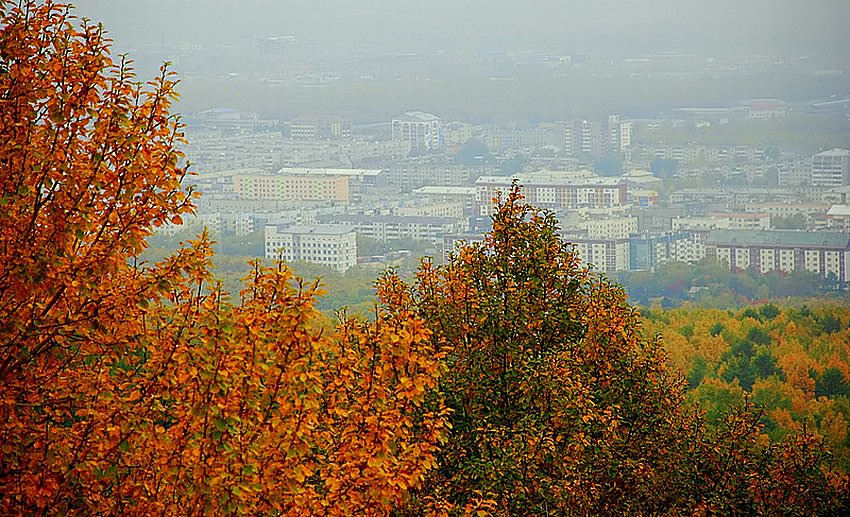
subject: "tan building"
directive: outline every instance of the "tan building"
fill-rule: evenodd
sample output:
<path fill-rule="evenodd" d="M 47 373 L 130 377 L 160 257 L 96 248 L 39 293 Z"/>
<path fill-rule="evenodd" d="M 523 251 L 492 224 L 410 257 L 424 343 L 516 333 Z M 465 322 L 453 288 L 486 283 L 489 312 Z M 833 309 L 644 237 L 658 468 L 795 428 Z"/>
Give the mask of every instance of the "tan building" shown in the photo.
<path fill-rule="evenodd" d="M 380 185 L 383 171 L 368 169 L 329 169 L 307 168 L 282 168 L 275 174 L 237 174 L 232 176 L 233 191 L 246 199 L 316 201 L 327 201 L 347 203 L 356 201 L 362 193 L 362 188 Z"/>
<path fill-rule="evenodd" d="M 493 209 L 493 198 L 509 191 L 513 182 L 521 186 L 527 201 L 538 207 L 552 209 L 574 209 L 582 207 L 599 208 L 624 205 L 628 202 L 626 184 L 621 178 L 601 177 L 587 171 L 568 172 L 564 171 L 541 171 L 508 177 L 500 176 L 480 176 L 475 183 L 478 215 L 489 215 Z"/>
<path fill-rule="evenodd" d="M 349 202 L 349 184 L 347 176 L 327 175 L 283 175 L 262 174 L 258 175 L 239 175 L 233 176 L 233 191 L 248 199 L 279 200 L 300 200 Z"/>

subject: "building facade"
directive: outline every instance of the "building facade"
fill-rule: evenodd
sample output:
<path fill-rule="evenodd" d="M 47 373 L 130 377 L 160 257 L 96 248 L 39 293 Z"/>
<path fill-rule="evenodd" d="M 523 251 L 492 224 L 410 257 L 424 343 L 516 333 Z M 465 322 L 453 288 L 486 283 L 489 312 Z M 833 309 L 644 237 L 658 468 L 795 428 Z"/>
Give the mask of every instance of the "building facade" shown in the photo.
<path fill-rule="evenodd" d="M 285 262 L 302 261 L 317 264 L 343 271 L 355 265 L 357 261 L 356 233 L 353 226 L 337 225 L 265 225 L 265 256 L 270 259 L 282 258 Z"/>
<path fill-rule="evenodd" d="M 439 149 L 443 147 L 442 123 L 440 118 L 432 114 L 420 111 L 410 111 L 391 120 L 392 141 L 406 141 L 410 142 L 414 148 Z"/>
<path fill-rule="evenodd" d="M 514 182 L 522 187 L 522 191 L 529 203 L 542 208 L 552 209 L 603 208 L 624 205 L 628 203 L 626 183 L 620 178 L 600 177 L 586 171 L 573 172 L 557 171 L 542 171 L 508 177 L 500 176 L 480 176 L 475 183 L 478 215 L 489 215 L 493 209 L 493 199 L 508 192 Z"/>
<path fill-rule="evenodd" d="M 833 277 L 844 285 L 850 275 L 850 234 L 838 232 L 813 232 L 786 230 L 761 231 L 712 230 L 708 235 L 705 242 L 706 256 L 724 264 L 732 270 L 751 269 L 759 273 L 805 271 L 815 273 L 824 278 Z"/>
<path fill-rule="evenodd" d="M 838 187 L 850 185 L 850 151 L 843 149 L 834 149 L 816 154 L 812 157 L 811 184 L 817 187 Z"/>
<path fill-rule="evenodd" d="M 282 168 L 275 174 L 236 174 L 232 176 L 233 192 L 245 199 L 276 200 L 320 201 L 347 203 L 357 202 L 362 195 L 364 188 L 381 186 L 385 179 L 381 170 L 365 169 L 328 169 L 306 168 Z"/>

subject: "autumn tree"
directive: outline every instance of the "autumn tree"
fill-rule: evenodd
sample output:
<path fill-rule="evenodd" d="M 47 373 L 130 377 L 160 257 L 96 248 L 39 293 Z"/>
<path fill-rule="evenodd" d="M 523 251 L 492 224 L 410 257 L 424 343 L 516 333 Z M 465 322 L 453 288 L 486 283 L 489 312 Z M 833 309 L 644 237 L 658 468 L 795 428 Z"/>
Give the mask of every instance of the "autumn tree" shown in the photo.
<path fill-rule="evenodd" d="M 443 267 L 424 261 L 412 286 L 406 284 L 390 272 L 378 282 L 381 301 L 391 311 L 416 311 L 432 328 L 434 346 L 447 354 L 447 372 L 440 385 L 451 412 L 448 441 L 438 455 L 438 465 L 405 510 L 413 515 L 434 508 L 456 511 L 484 508 L 499 514 L 631 514 L 759 511 L 785 503 L 762 496 L 775 489 L 770 472 L 782 462 L 775 447 L 759 441 L 760 424 L 753 407 L 727 408 L 728 422 L 709 431 L 701 411 L 683 404 L 686 384 L 680 373 L 667 368 L 667 357 L 658 340 L 642 339 L 637 313 L 626 301 L 621 289 L 580 263 L 572 247 L 560 238 L 553 215 L 525 204 L 517 185 L 497 204 L 492 229 L 483 242 L 461 246 Z M 842 481 L 827 483 L 828 471 L 814 458 L 798 471 L 791 464 L 788 484 L 820 482 L 824 490 L 802 503 L 793 499 L 783 509 L 835 508 Z"/>
<path fill-rule="evenodd" d="M 155 81 L 137 82 L 127 60 L 112 61 L 102 27 L 75 18 L 68 5 L 24 0 L 0 4 L 0 359 L 0 514 L 220 514 L 224 513 L 333 514 L 385 513 L 402 503 L 431 467 L 444 434 L 445 410 L 434 388 L 445 366 L 422 320 L 405 312 L 380 313 L 372 324 L 343 318 L 337 331 L 325 331 L 313 306 L 319 286 L 297 281 L 284 265 L 254 266 L 237 306 L 216 283 L 210 270 L 211 242 L 204 234 L 153 265 L 138 259 L 155 227 L 192 211 L 192 192 L 180 186 L 188 171 L 176 146 L 182 138 L 179 122 L 169 113 L 176 81 L 165 68 Z"/>

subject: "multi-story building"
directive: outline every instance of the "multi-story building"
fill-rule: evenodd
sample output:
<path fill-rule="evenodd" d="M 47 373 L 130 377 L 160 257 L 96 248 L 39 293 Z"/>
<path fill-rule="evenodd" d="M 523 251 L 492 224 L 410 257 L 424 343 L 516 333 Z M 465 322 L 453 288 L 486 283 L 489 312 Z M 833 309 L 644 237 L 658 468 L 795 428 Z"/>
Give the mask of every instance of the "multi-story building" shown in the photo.
<path fill-rule="evenodd" d="M 671 220 L 671 226 L 673 230 L 734 229 L 745 230 L 766 230 L 770 229 L 770 215 L 766 213 L 735 213 L 711 212 L 706 216 L 676 217 Z"/>
<path fill-rule="evenodd" d="M 788 230 L 758 231 L 712 230 L 707 236 L 705 244 L 707 257 L 712 258 L 733 270 L 752 269 L 759 273 L 803 271 L 815 272 L 822 277 L 833 277 L 843 284 L 850 278 L 850 234 L 838 232 L 813 232 Z"/>
<path fill-rule="evenodd" d="M 492 174 L 494 169 L 486 166 L 471 166 L 451 164 L 443 157 L 423 156 L 404 160 L 396 160 L 386 164 L 387 183 L 403 190 L 409 190 L 428 185 L 434 185 L 460 187 L 469 185 L 470 180 L 484 174 Z"/>
<path fill-rule="evenodd" d="M 556 123 L 556 132 L 561 139 L 560 145 L 565 155 L 570 156 L 586 155 L 598 158 L 606 154 L 617 153 L 628 149 L 631 145 L 632 121 L 622 121 L 618 115 L 611 115 L 604 121 L 591 121 L 578 119 Z"/>
<path fill-rule="evenodd" d="M 706 256 L 706 250 L 705 243 L 710 230 L 694 230 L 692 229 L 685 232 L 687 238 L 675 240 L 676 252 L 676 260 L 680 262 L 693 263 L 703 260 Z"/>
<path fill-rule="evenodd" d="M 572 172 L 558 171 L 540 171 L 540 172 L 520 174 L 509 177 L 499 176 L 480 176 L 475 183 L 478 215 L 489 215 L 493 209 L 493 199 L 498 195 L 503 195 L 510 190 L 514 181 L 522 187 L 522 191 L 529 203 L 542 208 L 556 209 L 588 207 L 593 208 L 611 207 L 627 204 L 627 186 L 622 178 L 603 177 L 597 176 L 587 171 Z"/>
<path fill-rule="evenodd" d="M 464 208 L 464 215 L 473 215 L 475 208 L 476 191 L 474 187 L 456 187 L 427 185 L 413 190 L 412 194 L 418 198 L 433 203 L 441 203 L 446 202 L 461 203 Z"/>
<path fill-rule="evenodd" d="M 778 182 L 778 186 L 798 186 L 811 184 L 812 174 L 812 159 L 799 156 L 795 156 L 781 161 L 777 164 Z"/>
<path fill-rule="evenodd" d="M 490 150 L 503 152 L 511 150 L 532 149 L 548 146 L 558 146 L 559 142 L 557 125 L 552 123 L 540 123 L 532 125 L 488 126 L 482 130 L 482 137 L 485 144 Z"/>
<path fill-rule="evenodd" d="M 713 218 L 722 222 L 715 228 L 720 228 L 740 230 L 769 230 L 771 217 L 770 213 L 766 212 L 708 212 L 708 218 Z"/>
<path fill-rule="evenodd" d="M 245 112 L 230 108 L 225 108 L 221 107 L 200 112 L 189 118 L 190 122 L 204 126 L 212 129 L 228 131 L 251 131 L 262 128 L 268 128 L 274 126 L 279 121 L 261 120 L 257 113 Z"/>
<path fill-rule="evenodd" d="M 817 187 L 838 187 L 850 185 L 850 151 L 843 149 L 834 149 L 816 154 L 812 157 L 811 184 Z"/>
<path fill-rule="evenodd" d="M 612 218 L 593 218 L 578 222 L 577 224 L 573 225 L 578 232 L 573 232 L 582 234 L 590 238 L 615 239 L 620 239 L 627 238 L 631 235 L 636 233 L 638 228 L 638 221 L 637 217 L 614 217 Z"/>
<path fill-rule="evenodd" d="M 280 200 L 325 201 L 348 203 L 357 201 L 364 188 L 383 185 L 383 174 L 382 170 L 364 169 L 324 169 L 302 168 L 283 168 L 276 174 L 237 174 L 232 177 L 233 185 L 233 192 L 247 199 Z"/>
<path fill-rule="evenodd" d="M 386 242 L 400 240 L 409 240 L 428 241 L 438 246 L 442 245 L 444 235 L 448 234 L 465 233 L 469 227 L 466 219 L 438 217 L 403 216 L 395 215 L 341 214 L 330 216 L 319 216 L 318 221 L 325 223 L 343 224 L 354 227 L 359 235 L 381 242 Z"/>
<path fill-rule="evenodd" d="M 347 176 L 337 175 L 300 175 L 258 174 L 254 175 L 233 175 L 233 192 L 247 199 L 333 201 L 347 203 L 349 199 L 349 184 Z"/>
<path fill-rule="evenodd" d="M 438 149 L 443 146 L 442 123 L 440 118 L 435 115 L 420 111 L 410 111 L 391 120 L 392 141 L 406 141 L 410 142 L 414 148 Z"/>
<path fill-rule="evenodd" d="M 571 243 L 577 255 L 583 263 L 590 265 L 598 271 L 607 273 L 611 273 L 629 270 L 630 262 L 630 242 L 628 238 L 618 239 L 598 239 L 567 234 L 562 237 L 566 242 Z"/>
<path fill-rule="evenodd" d="M 356 264 L 357 258 L 356 232 L 352 226 L 340 225 L 265 225 L 265 256 L 270 259 L 281 258 L 285 261 L 303 261 L 322 265 L 333 268 L 339 271 L 344 271 Z"/>
<path fill-rule="evenodd" d="M 801 202 L 791 203 L 785 203 L 769 202 L 767 203 L 754 203 L 750 204 L 746 207 L 747 211 L 751 211 L 759 213 L 768 213 L 772 218 L 781 217 L 786 218 L 796 216 L 804 216 L 807 222 L 818 216 L 824 215 L 829 209 L 831 205 L 826 203 L 805 203 Z"/>
<path fill-rule="evenodd" d="M 291 138 L 298 140 L 350 139 L 353 135 L 353 125 L 351 121 L 346 119 L 333 119 L 316 116 L 303 116 L 288 122 Z"/>
<path fill-rule="evenodd" d="M 659 264 L 674 261 L 686 262 L 692 257 L 680 256 L 680 252 L 686 248 L 683 244 L 689 239 L 689 235 L 686 231 L 659 235 L 648 234 L 631 236 L 629 240 L 629 269 L 633 271 L 654 271 Z"/>
<path fill-rule="evenodd" d="M 824 219 L 826 229 L 833 230 L 850 231 L 850 205 L 833 205 L 828 211 Z"/>

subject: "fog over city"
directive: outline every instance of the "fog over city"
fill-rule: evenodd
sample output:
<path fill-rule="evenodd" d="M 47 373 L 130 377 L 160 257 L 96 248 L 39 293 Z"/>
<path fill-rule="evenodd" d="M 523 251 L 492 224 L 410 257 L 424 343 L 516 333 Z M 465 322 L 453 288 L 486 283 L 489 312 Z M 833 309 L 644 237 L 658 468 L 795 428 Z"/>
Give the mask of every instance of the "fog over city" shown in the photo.
<path fill-rule="evenodd" d="M 729 0 L 566 1 L 436 0 L 427 3 L 403 1 L 131 1 L 81 0 L 75 14 L 103 23 L 114 44 L 113 54 L 127 53 L 141 79 L 153 77 L 164 61 L 176 75 L 180 97 L 174 108 L 186 125 L 186 156 L 200 176 L 192 180 L 203 193 L 196 218 L 159 233 L 190 235 L 205 225 L 221 236 L 224 255 L 275 257 L 282 248 L 288 261 L 345 271 L 402 262 L 424 254 L 444 258 L 458 239 L 475 239 L 488 230 L 492 197 L 517 180 L 531 203 L 553 212 L 584 262 L 620 279 L 636 303 L 679 302 L 734 293 L 744 297 L 845 286 L 850 273 L 832 253 L 847 253 L 845 234 L 850 228 L 850 41 L 846 29 L 850 6 L 847 1 Z M 707 262 L 753 275 L 752 282 L 770 282 L 770 272 L 815 274 L 798 284 L 744 289 L 738 281 L 717 280 L 723 294 L 712 292 L 692 269 Z M 300 253 L 288 239 L 306 230 L 327 233 L 339 255 L 327 255 L 324 241 Z M 827 252 L 802 237 L 813 232 L 829 232 Z M 658 273 L 672 263 L 689 269 L 680 276 Z"/>
<path fill-rule="evenodd" d="M 135 45 L 159 43 L 164 31 L 167 41 L 175 43 L 226 43 L 240 38 L 291 35 L 307 43 L 323 45 L 374 45 L 378 51 L 397 51 L 577 48 L 611 51 L 623 55 L 636 52 L 756 53 L 773 51 L 823 54 L 847 58 L 846 22 L 850 16 L 850 5 L 840 0 L 806 2 L 786 0 L 716 1 L 683 0 L 602 1 L 538 0 L 523 2 L 500 0 L 437 0 L 430 2 L 379 0 L 211 1 L 200 2 L 192 0 L 131 2 L 127 1 L 80 0 L 79 14 L 103 21 L 120 44 Z"/>
<path fill-rule="evenodd" d="M 114 2 L 103 0 L 78 1 L 77 15 L 103 22 L 118 51 L 128 51 L 142 75 L 151 75 L 163 60 L 171 62 L 183 79 L 181 109 L 192 112 L 223 105 L 284 118 L 326 112 L 362 120 L 379 120 L 413 107 L 472 120 L 551 120 L 613 111 L 644 115 L 693 104 L 716 105 L 753 97 L 779 97 L 789 102 L 836 94 L 848 82 L 831 77 L 817 84 L 799 72 L 814 69 L 846 69 L 850 46 L 843 21 L 850 19 L 850 4 L 837 0 L 815 2 L 722 0 L 714 2 L 659 0 L 636 2 L 611 1 L 589 2 L 544 0 L 532 2 L 472 1 L 396 2 L 385 0 L 355 1 L 186 1 Z M 679 74 L 657 82 L 658 73 Z"/>

